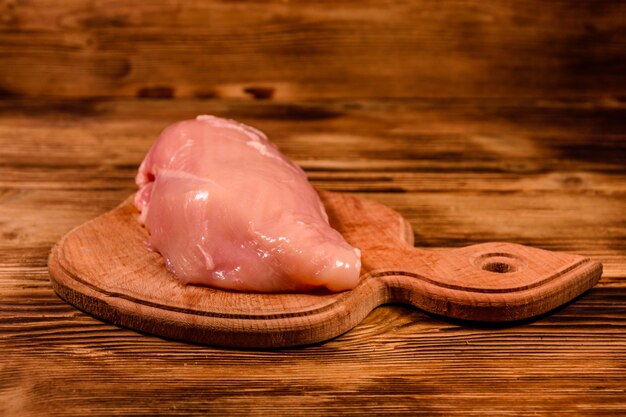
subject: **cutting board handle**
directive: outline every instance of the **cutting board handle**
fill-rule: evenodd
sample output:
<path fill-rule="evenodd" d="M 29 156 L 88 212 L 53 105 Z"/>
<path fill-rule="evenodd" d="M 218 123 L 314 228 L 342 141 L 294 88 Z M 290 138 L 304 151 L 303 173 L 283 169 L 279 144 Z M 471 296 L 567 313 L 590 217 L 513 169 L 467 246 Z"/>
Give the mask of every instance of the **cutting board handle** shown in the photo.
<path fill-rule="evenodd" d="M 353 198 L 347 195 L 323 192 L 321 197 L 331 218 L 331 224 L 345 236 L 349 236 L 352 244 L 361 249 L 365 276 L 364 283 L 373 282 L 381 301 L 407 303 L 436 314 L 462 319 L 495 322 L 520 320 L 545 313 L 571 300 L 596 284 L 602 275 L 602 265 L 586 257 L 560 252 L 554 252 L 512 243 L 492 242 L 451 249 L 427 249 L 414 247 L 413 231 L 410 224 L 396 211 L 372 201 Z"/>
<path fill-rule="evenodd" d="M 369 275 L 382 281 L 388 289 L 387 302 L 409 303 L 432 313 L 469 320 L 497 322 L 518 320 L 547 312 L 570 300 L 595 284 L 602 273 L 602 264 L 581 256 L 549 251 L 517 244 L 500 242 L 491 242 L 459 248 L 440 250 L 428 250 L 409 247 L 396 247 L 393 251 L 381 249 L 368 252 L 365 263 L 377 266 L 369 271 Z"/>

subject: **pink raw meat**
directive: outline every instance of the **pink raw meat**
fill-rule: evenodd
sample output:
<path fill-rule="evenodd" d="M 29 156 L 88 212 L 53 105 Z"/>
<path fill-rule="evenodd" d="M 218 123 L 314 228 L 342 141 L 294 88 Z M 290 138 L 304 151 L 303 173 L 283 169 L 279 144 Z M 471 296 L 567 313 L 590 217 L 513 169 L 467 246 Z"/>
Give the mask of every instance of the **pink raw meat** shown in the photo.
<path fill-rule="evenodd" d="M 360 251 L 349 245 L 337 231 L 331 228 L 319 197 L 302 170 L 284 157 L 262 132 L 240 123 L 211 116 L 199 116 L 194 120 L 181 121 L 166 128 L 153 146 L 140 166 L 136 181 L 140 188 L 134 203 L 141 213 L 138 219 L 149 229 L 149 246 L 162 254 L 169 269 L 184 282 L 245 291 L 272 292 L 303 291 L 321 287 L 336 291 L 354 288 L 358 282 L 360 269 Z"/>

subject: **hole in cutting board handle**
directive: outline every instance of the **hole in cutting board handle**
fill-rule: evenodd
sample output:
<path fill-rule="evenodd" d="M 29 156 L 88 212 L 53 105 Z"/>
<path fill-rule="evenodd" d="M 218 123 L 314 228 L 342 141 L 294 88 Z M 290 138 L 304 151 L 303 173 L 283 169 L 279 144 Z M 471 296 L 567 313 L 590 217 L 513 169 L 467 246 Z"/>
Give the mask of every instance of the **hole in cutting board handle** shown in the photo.
<path fill-rule="evenodd" d="M 516 268 L 512 265 L 508 263 L 502 262 L 489 262 L 482 265 L 482 269 L 490 272 L 499 273 L 506 273 L 515 272 Z"/>
<path fill-rule="evenodd" d="M 502 274 L 517 272 L 523 269 L 525 265 L 523 259 L 516 255 L 509 253 L 486 253 L 474 258 L 472 263 L 482 270 L 493 273 Z"/>

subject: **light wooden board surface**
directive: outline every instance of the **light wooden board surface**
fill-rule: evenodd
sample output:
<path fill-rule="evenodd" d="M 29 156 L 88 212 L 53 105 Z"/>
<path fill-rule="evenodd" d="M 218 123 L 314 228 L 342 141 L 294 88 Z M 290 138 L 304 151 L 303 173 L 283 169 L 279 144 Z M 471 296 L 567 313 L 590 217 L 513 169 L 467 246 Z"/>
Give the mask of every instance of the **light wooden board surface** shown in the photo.
<path fill-rule="evenodd" d="M 519 414 L 620 415 L 626 408 L 626 161 L 626 106 L 621 99 L 444 99 L 316 102 L 174 101 L 57 101 L 48 99 L 0 101 L 0 415 L 36 416 L 41 415 L 189 414 L 292 415 L 346 415 L 397 414 L 462 415 Z M 133 177 L 136 167 L 159 131 L 170 122 L 202 113 L 212 113 L 240 120 L 266 131 L 285 153 L 306 169 L 316 187 L 368 197 L 396 209 L 413 224 L 416 244 L 436 250 L 490 241 L 507 241 L 588 256 L 605 264 L 601 283 L 579 299 L 549 315 L 511 327 L 470 325 L 401 306 L 379 307 L 351 332 L 321 345 L 274 351 L 222 349 L 170 341 L 105 324 L 75 309 L 56 297 L 49 283 L 46 260 L 53 243 L 72 228 L 111 209 L 134 191 Z"/>
<path fill-rule="evenodd" d="M 137 220 L 138 213 L 131 196 L 114 209 L 72 230 L 54 246 L 48 264 L 52 287 L 59 296 L 81 310 L 103 320 L 136 330 L 169 338 L 218 346 L 268 348 L 299 346 L 322 342 L 346 333 L 360 322 L 375 308 L 385 304 L 402 303 L 445 317 L 482 322 L 514 322 L 536 317 L 560 307 L 593 287 L 601 278 L 602 264 L 578 255 L 549 251 L 503 242 L 492 242 L 438 251 L 413 247 L 413 231 L 407 221 L 396 212 L 372 200 L 319 190 L 331 226 L 340 233 L 350 245 L 360 250 L 362 264 L 359 283 L 354 289 L 334 293 L 319 289 L 305 293 L 269 294 L 221 290 L 204 286 L 182 284 L 166 267 L 162 256 L 147 248 L 148 231 Z"/>

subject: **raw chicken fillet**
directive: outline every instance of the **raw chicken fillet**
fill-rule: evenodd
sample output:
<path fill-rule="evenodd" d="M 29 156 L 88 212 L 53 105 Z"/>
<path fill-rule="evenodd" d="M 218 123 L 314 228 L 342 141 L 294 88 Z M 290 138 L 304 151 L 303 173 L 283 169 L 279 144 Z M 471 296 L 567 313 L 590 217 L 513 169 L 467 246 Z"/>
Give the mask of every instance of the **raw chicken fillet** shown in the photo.
<path fill-rule="evenodd" d="M 199 116 L 194 120 L 181 121 L 166 128 L 152 147 L 140 167 L 135 181 L 140 188 L 135 198 L 135 204 L 140 212 L 139 219 L 149 231 L 149 244 L 152 249 L 161 253 L 169 270 L 184 282 L 234 290 L 264 292 L 292 292 L 324 287 L 334 292 L 354 288 L 358 282 L 361 264 L 359 250 L 350 246 L 337 231 L 332 228 L 319 197 L 302 170 L 283 156 L 261 131 L 239 123 L 211 116 Z"/>

